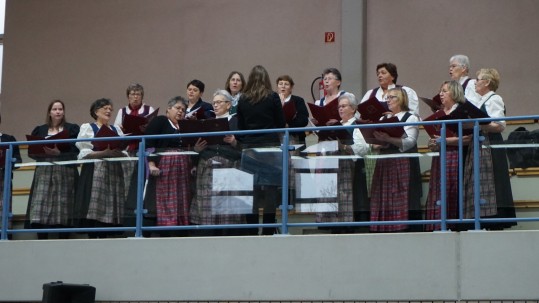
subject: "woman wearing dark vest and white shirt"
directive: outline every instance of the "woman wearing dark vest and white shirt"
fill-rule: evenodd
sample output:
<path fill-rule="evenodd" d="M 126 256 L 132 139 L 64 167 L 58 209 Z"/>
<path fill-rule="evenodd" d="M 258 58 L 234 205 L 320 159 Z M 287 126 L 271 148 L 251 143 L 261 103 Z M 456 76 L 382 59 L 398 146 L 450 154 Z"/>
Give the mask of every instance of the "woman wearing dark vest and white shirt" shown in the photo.
<path fill-rule="evenodd" d="M 340 89 L 342 79 L 341 74 L 339 70 L 335 68 L 328 68 L 323 71 L 323 75 L 324 89 L 326 93 L 324 97 L 319 100 L 315 100 L 315 105 L 324 107 L 334 102 L 338 102 L 338 98 L 346 91 Z M 326 123 L 329 125 L 332 125 L 338 123 L 338 120 L 332 119 Z M 317 125 L 319 124 L 317 120 L 313 118 L 311 118 L 312 123 L 317 126 L 327 126 L 325 125 Z M 339 114 L 335 111 L 334 115 L 336 116 Z"/>
<path fill-rule="evenodd" d="M 155 109 L 151 106 L 143 103 L 144 95 L 144 90 L 143 86 L 137 83 L 133 83 L 128 86 L 126 90 L 126 95 L 128 99 L 128 105 L 120 109 L 117 114 L 114 123 L 115 126 L 121 128 L 123 122 L 124 116 L 128 115 L 139 116 L 143 117 L 148 115 L 154 111 Z"/>
<path fill-rule="evenodd" d="M 390 157 L 377 159 L 372 181 L 371 194 L 371 221 L 416 220 L 421 219 L 421 177 L 418 157 L 412 157 Z M 374 148 L 379 149 L 381 155 L 389 154 L 417 152 L 418 125 L 403 126 L 405 132 L 402 137 L 392 137 L 385 132 L 375 131 L 374 135 L 376 139 L 386 143 L 382 145 L 373 145 Z M 418 122 L 419 118 L 411 113 L 408 107 L 408 96 L 405 90 L 401 88 L 392 88 L 387 91 L 388 106 L 392 116 L 396 117 L 402 122 Z M 370 231 L 375 232 L 420 231 L 419 225 L 411 226 L 406 224 L 396 224 L 392 225 L 372 225 Z"/>
<path fill-rule="evenodd" d="M 490 160 L 488 156 L 484 157 L 486 161 L 493 161 L 486 167 L 492 167 L 492 175 L 485 178 L 486 182 L 481 182 L 481 190 L 486 187 L 491 190 L 487 191 L 492 193 L 492 186 L 494 186 L 495 198 L 491 194 L 487 197 L 480 197 L 485 199 L 487 203 L 481 205 L 482 217 L 516 218 L 511 185 L 508 172 L 508 161 L 505 149 L 499 148 L 482 148 L 481 156 L 486 152 L 490 151 Z M 480 97 L 477 106 L 492 118 L 501 118 L 505 117 L 505 105 L 501 96 L 495 93 L 499 86 L 500 78 L 498 71 L 492 68 L 482 68 L 477 73 L 477 79 L 475 83 L 475 89 Z M 473 153 L 473 148 L 469 148 L 469 152 L 465 167 L 465 185 L 466 191 L 464 211 L 468 218 L 473 218 L 473 184 L 472 180 L 473 170 L 472 165 Z M 497 121 L 493 121 L 486 125 L 481 125 L 481 133 L 485 136 L 485 140 L 481 144 L 489 147 L 496 144 L 503 144 L 503 138 L 501 134 L 505 129 L 506 123 L 502 120 Z M 485 223 L 481 226 L 494 230 L 498 230 L 516 225 L 516 222 L 502 222 L 500 223 Z M 483 175 L 483 169 L 480 174 Z"/>
<path fill-rule="evenodd" d="M 400 87 L 407 93 L 407 97 L 409 101 L 408 107 L 413 114 L 419 116 L 419 101 L 417 94 L 414 90 L 409 87 L 405 86 L 397 85 L 398 74 L 396 65 L 392 63 L 382 63 L 377 65 L 376 71 L 378 82 L 380 86 L 370 90 L 366 92 L 361 101 L 362 103 L 368 100 L 372 97 L 376 98 L 379 101 L 387 108 L 388 107 L 387 103 L 388 99 L 387 96 L 389 89 L 396 87 Z"/>
<path fill-rule="evenodd" d="M 125 174 L 120 161 L 96 161 L 96 162 L 83 163 L 76 195 L 74 211 L 75 226 L 80 227 L 112 227 L 121 225 L 123 220 L 124 206 L 127 192 L 124 180 Z M 102 98 L 93 102 L 90 109 L 91 116 L 96 120 L 92 123 L 85 123 L 81 125 L 77 139 L 83 139 L 94 138 L 101 128 L 109 128 L 119 136 L 124 135 L 121 129 L 109 124 L 112 119 L 113 105 L 111 100 Z M 119 149 L 94 150 L 94 144 L 90 141 L 81 141 L 76 143 L 79 152 L 78 159 L 83 160 L 123 157 L 127 156 L 126 152 Z M 111 233 L 105 232 L 91 232 L 88 237 L 107 237 Z"/>
<path fill-rule="evenodd" d="M 463 86 L 465 98 L 473 104 L 479 107 L 478 104 L 480 96 L 475 90 L 475 84 L 476 80 L 471 78 L 468 76 L 470 69 L 470 63 L 469 58 L 465 55 L 459 54 L 451 57 L 449 61 L 449 74 L 452 80 L 456 80 Z"/>

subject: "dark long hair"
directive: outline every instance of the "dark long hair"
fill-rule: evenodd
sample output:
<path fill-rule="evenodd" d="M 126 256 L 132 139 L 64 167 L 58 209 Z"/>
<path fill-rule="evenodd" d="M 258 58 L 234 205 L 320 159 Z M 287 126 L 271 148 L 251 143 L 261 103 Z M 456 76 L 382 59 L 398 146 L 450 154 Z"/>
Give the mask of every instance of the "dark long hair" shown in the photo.
<path fill-rule="evenodd" d="M 245 87 L 244 93 L 242 97 L 246 98 L 251 104 L 257 103 L 263 99 L 268 96 L 273 92 L 271 83 L 268 72 L 262 65 L 258 65 L 253 67 L 249 75 L 247 83 Z"/>

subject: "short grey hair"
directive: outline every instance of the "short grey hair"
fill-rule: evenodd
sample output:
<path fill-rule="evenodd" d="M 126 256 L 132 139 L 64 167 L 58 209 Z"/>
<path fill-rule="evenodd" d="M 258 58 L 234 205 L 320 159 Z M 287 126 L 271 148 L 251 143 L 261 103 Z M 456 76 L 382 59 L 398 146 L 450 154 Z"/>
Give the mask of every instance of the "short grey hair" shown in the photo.
<path fill-rule="evenodd" d="M 354 107 L 352 108 L 357 108 L 358 104 L 359 104 L 357 99 L 354 94 L 346 92 L 339 96 L 338 101 L 342 101 L 340 100 L 345 99 L 349 100 L 350 106 Z"/>
<path fill-rule="evenodd" d="M 470 62 L 468 56 L 460 54 L 459 54 L 452 56 L 449 61 L 451 65 L 452 60 L 453 61 L 455 61 L 460 65 L 466 69 L 466 73 L 470 71 Z"/>
<path fill-rule="evenodd" d="M 171 108 L 175 106 L 177 103 L 181 103 L 187 110 L 187 107 L 188 101 L 184 98 L 180 96 L 178 96 L 171 98 L 167 103 L 167 108 Z"/>
<path fill-rule="evenodd" d="M 228 102 L 232 102 L 233 101 L 233 97 L 232 96 L 227 90 L 222 89 L 218 89 L 214 92 L 213 97 L 215 98 L 217 96 L 221 96 L 225 97 L 225 98 Z"/>

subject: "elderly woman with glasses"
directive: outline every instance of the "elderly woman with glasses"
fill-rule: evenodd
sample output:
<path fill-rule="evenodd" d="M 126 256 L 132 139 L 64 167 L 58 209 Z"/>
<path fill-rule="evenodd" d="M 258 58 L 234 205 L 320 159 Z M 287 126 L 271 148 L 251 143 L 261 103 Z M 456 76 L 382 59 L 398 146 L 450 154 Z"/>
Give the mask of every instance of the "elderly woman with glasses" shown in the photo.
<path fill-rule="evenodd" d="M 75 201 L 75 218 L 78 222 L 79 227 L 113 227 L 122 225 L 126 195 L 126 189 L 124 181 L 124 172 L 120 161 L 97 161 L 83 163 Z M 95 138 L 98 133 L 105 130 L 118 136 L 124 135 L 121 129 L 110 124 L 113 110 L 112 100 L 103 98 L 93 102 L 90 108 L 90 114 L 96 121 L 92 123 L 85 123 L 81 125 L 77 139 Z M 95 143 L 91 141 L 80 141 L 75 144 L 79 150 L 78 160 L 88 160 L 125 157 L 127 153 L 119 146 L 103 142 Z M 107 237 L 111 233 L 105 232 L 88 233 L 90 237 Z"/>
<path fill-rule="evenodd" d="M 480 215 L 484 218 L 516 218 L 511 184 L 509 179 L 507 157 L 505 149 L 490 147 L 496 144 L 503 144 L 503 138 L 501 134 L 505 129 L 506 125 L 505 120 L 497 120 L 481 126 L 481 132 L 486 139 L 479 144 L 487 147 L 480 150 L 480 180 L 481 199 L 485 201 L 480 208 Z M 482 68 L 477 73 L 477 79 L 475 83 L 475 91 L 481 97 L 475 105 L 492 118 L 505 118 L 505 105 L 501 96 L 495 93 L 499 86 L 500 76 L 497 70 L 492 68 Z M 464 184 L 466 188 L 464 206 L 465 218 L 474 218 L 473 185 L 473 145 L 469 146 L 464 172 Z M 517 222 L 501 222 L 499 223 L 486 223 L 481 226 L 494 230 L 498 230 L 514 226 Z"/>
<path fill-rule="evenodd" d="M 476 106 L 480 98 L 478 94 L 475 90 L 475 85 L 476 79 L 469 78 L 470 66 L 470 62 L 468 56 L 460 54 L 458 54 L 451 57 L 449 61 L 449 73 L 451 80 L 457 81 L 462 85 L 464 92 L 465 98 Z"/>
<path fill-rule="evenodd" d="M 404 134 L 400 137 L 392 137 L 387 132 L 375 131 L 373 136 L 381 143 L 373 146 L 380 151 L 380 158 L 377 159 L 372 181 L 371 192 L 371 221 L 405 221 L 411 219 L 421 219 L 421 207 L 420 203 L 421 193 L 421 178 L 418 157 L 382 157 L 386 155 L 417 152 L 418 125 L 413 125 L 404 126 Z M 387 93 L 388 106 L 392 117 L 397 117 L 400 122 L 418 122 L 419 118 L 412 113 L 408 105 L 408 94 L 403 88 L 395 87 L 389 89 Z M 403 223 L 388 225 L 371 225 L 371 232 L 393 232 L 415 230 L 420 230 Z"/>
<path fill-rule="evenodd" d="M 349 156 L 365 156 L 368 152 L 370 148 L 359 129 L 348 129 L 344 131 L 347 136 L 340 135 L 338 141 L 338 150 L 334 153 L 343 157 L 338 160 L 338 167 L 337 194 L 336 198 L 318 198 L 316 203 L 326 203 L 330 204 L 335 203 L 336 207 L 332 211 L 322 212 L 318 212 L 316 218 L 318 223 L 337 222 L 347 222 L 368 220 L 367 214 L 369 213 L 367 190 L 363 159 Z M 338 107 L 339 115 L 341 119 L 340 124 L 344 126 L 355 125 L 358 102 L 354 94 L 349 93 L 343 93 L 338 99 Z M 323 227 L 319 229 L 328 229 L 333 233 L 347 233 L 354 232 L 354 228 L 344 227 Z"/>
<path fill-rule="evenodd" d="M 235 199 L 232 195 L 214 189 L 214 172 L 219 169 L 234 168 L 238 168 L 241 155 L 241 151 L 236 148 L 237 142 L 234 135 L 228 135 L 223 138 L 222 144 L 208 145 L 202 138 L 202 143 L 194 150 L 199 153 L 199 158 L 197 168 L 196 189 L 190 210 L 190 223 L 198 225 L 239 224 L 245 223 L 245 215 L 239 214 L 235 214 L 233 209 L 218 207 L 218 205 L 229 205 L 226 200 L 231 201 Z M 233 99 L 229 91 L 218 89 L 213 95 L 213 100 L 212 102 L 216 119 L 227 119 L 228 121 L 230 130 L 237 130 L 237 120 L 236 115 L 229 114 Z M 240 235 L 244 233 L 244 229 L 216 229 L 212 230 L 199 230 L 197 235 L 204 236 L 217 236 Z M 219 200 L 222 203 L 215 203 Z"/>

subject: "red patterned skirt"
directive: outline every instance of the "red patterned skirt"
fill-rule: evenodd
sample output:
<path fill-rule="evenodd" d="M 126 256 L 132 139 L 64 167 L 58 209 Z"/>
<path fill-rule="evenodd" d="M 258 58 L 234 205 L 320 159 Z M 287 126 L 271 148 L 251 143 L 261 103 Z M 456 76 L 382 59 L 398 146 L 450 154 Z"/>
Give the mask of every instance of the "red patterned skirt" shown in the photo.
<path fill-rule="evenodd" d="M 408 220 L 410 180 L 410 158 L 383 158 L 377 160 L 372 180 L 371 193 L 371 221 L 383 221 Z M 396 224 L 394 225 L 375 225 L 371 226 L 370 230 L 376 232 L 397 231 L 406 229 L 409 226 L 405 224 Z"/>

